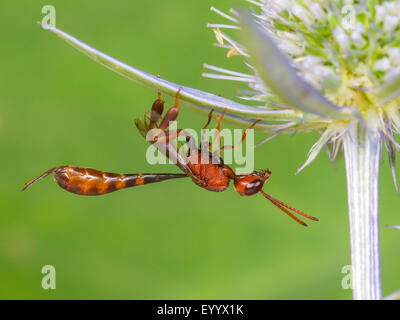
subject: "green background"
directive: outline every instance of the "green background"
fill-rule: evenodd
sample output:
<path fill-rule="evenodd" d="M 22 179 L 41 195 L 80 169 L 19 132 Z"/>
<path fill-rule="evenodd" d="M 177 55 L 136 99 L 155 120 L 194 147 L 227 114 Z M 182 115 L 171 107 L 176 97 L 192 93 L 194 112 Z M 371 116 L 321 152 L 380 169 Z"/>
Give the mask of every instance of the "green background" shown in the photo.
<path fill-rule="evenodd" d="M 315 133 L 280 136 L 255 150 L 255 168 L 270 168 L 274 173 L 263 190 L 321 219 L 303 229 L 261 196 L 242 198 L 231 188 L 223 193 L 208 192 L 185 180 L 176 180 L 121 191 L 101 197 L 83 197 L 65 192 L 50 179 L 43 180 L 23 194 L 20 190 L 25 181 L 54 166 L 69 164 L 90 167 L 113 172 L 179 172 L 176 166 L 150 166 L 145 159 L 147 144 L 134 127 L 133 120 L 149 109 L 155 97 L 155 93 L 100 66 L 36 24 L 42 19 L 41 8 L 47 4 L 55 5 L 57 26 L 100 50 L 136 67 L 178 83 L 233 98 L 238 90 L 247 88 L 239 83 L 201 78 L 202 64 L 207 63 L 245 72 L 242 57 L 225 58 L 226 51 L 213 47 L 214 33 L 205 27 L 208 22 L 225 23 L 224 19 L 209 10 L 211 4 L 224 11 L 245 3 L 238 0 L 198 1 L 193 0 L 109 1 L 7 1 L 0 2 L 1 58 L 0 93 L 0 298 L 7 299 L 261 299 L 351 299 L 351 291 L 342 289 L 342 267 L 350 263 L 344 162 L 341 156 L 333 166 L 324 152 L 299 175 L 294 174 L 306 159 L 307 152 L 319 136 Z M 382 270 L 384 295 L 400 287 L 398 270 L 400 235 L 398 230 L 386 228 L 387 224 L 399 224 L 399 198 L 395 192 L 385 153 L 383 160 L 380 189 Z M 183 104 L 179 121 L 185 128 L 201 128 L 207 116 Z M 56 268 L 57 290 L 43 290 L 41 268 L 48 263 Z M 265 135 L 256 133 L 256 142 L 265 139 Z M 172 98 L 166 97 L 167 105 L 172 105 Z"/>

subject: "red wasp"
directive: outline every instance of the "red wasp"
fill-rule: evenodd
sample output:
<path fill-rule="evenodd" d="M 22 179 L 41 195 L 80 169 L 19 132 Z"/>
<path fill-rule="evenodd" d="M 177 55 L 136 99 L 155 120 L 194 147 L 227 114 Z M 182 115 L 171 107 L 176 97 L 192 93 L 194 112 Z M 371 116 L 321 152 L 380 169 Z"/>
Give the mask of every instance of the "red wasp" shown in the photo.
<path fill-rule="evenodd" d="M 35 182 L 53 173 L 54 178 L 60 187 L 70 192 L 82 195 L 101 195 L 125 188 L 172 179 L 190 177 L 195 184 L 207 190 L 219 192 L 226 190 L 229 186 L 231 180 L 233 180 L 235 190 L 242 196 L 250 196 L 260 193 L 277 207 L 303 226 L 308 225 L 296 217 L 290 210 L 306 218 L 316 221 L 319 220 L 265 193 L 262 189 L 264 184 L 271 174 L 270 170 L 261 170 L 246 174 L 236 175 L 228 165 L 224 164 L 222 159 L 219 155 L 223 149 L 235 149 L 245 140 L 248 130 L 253 128 L 260 120 L 256 120 L 243 134 L 240 143 L 235 146 L 219 146 L 218 153 L 205 152 L 198 149 L 188 151 L 186 159 L 177 153 L 176 164 L 185 173 L 177 174 L 118 174 L 99 171 L 94 169 L 71 166 L 62 166 L 51 169 L 26 183 L 22 190 L 27 189 Z M 151 129 L 155 130 L 152 143 L 164 143 L 164 154 L 169 157 L 172 150 L 171 140 L 183 133 L 181 129 L 169 131 L 170 122 L 175 121 L 180 113 L 178 104 L 180 88 L 175 96 L 175 103 L 163 116 L 164 104 L 160 92 L 152 107 L 149 115 L 145 115 L 144 120 L 136 119 L 134 124 L 145 138 Z M 211 150 L 212 144 L 219 137 L 221 122 L 225 114 L 226 109 L 218 119 L 216 127 L 216 135 L 209 147 Z M 203 129 L 207 128 L 211 121 L 213 110 L 208 114 L 208 120 Z M 187 142 L 191 136 L 187 136 Z"/>

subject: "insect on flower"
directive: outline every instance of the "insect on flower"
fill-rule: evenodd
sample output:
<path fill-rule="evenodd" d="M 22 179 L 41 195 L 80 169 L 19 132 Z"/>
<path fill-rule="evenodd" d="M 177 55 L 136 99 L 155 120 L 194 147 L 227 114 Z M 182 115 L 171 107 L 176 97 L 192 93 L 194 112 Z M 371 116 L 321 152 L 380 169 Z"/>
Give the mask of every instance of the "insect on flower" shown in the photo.
<path fill-rule="evenodd" d="M 150 130 L 154 130 L 152 142 L 155 146 L 161 143 L 164 148 L 156 147 L 168 157 L 172 156 L 173 152 L 176 156 L 176 164 L 185 173 L 177 174 L 118 174 L 99 171 L 94 169 L 72 166 L 62 166 L 51 169 L 26 183 L 22 190 L 24 191 L 37 181 L 53 173 L 54 178 L 60 187 L 70 192 L 81 195 L 101 195 L 125 188 L 172 179 L 190 177 L 195 184 L 207 190 L 218 192 L 225 191 L 229 186 L 231 180 L 233 180 L 235 189 L 241 196 L 250 196 L 260 193 L 277 207 L 303 226 L 308 226 L 293 214 L 289 210 L 311 220 L 317 221 L 319 220 L 269 195 L 262 190 L 264 184 L 271 174 L 270 170 L 261 170 L 246 174 L 236 175 L 228 165 L 224 164 L 222 159 L 219 155 L 223 149 L 236 149 L 245 140 L 248 130 L 253 128 L 258 123 L 258 119 L 244 132 L 238 145 L 221 146 L 220 128 L 225 112 L 219 116 L 214 138 L 208 149 L 212 149 L 212 145 L 218 138 L 219 147 L 216 153 L 206 152 L 201 149 L 189 149 L 185 158 L 178 154 L 170 141 L 182 135 L 186 136 L 188 142 L 193 138 L 181 129 L 173 130 L 168 130 L 170 123 L 178 118 L 180 89 L 176 92 L 175 103 L 166 113 L 163 118 L 164 102 L 160 94 L 153 104 L 149 115 L 145 115 L 144 120 L 136 119 L 135 124 L 142 135 L 146 137 Z M 211 121 L 213 110 L 208 114 L 208 120 L 203 129 L 207 128 Z"/>

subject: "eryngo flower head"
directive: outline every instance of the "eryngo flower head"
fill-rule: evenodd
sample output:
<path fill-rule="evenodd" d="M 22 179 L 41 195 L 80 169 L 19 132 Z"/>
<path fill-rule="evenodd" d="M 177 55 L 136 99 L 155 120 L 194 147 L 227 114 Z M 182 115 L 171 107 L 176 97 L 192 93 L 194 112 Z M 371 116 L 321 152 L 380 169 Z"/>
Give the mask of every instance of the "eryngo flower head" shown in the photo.
<path fill-rule="evenodd" d="M 263 103 L 264 107 L 271 110 L 296 110 L 297 118 L 292 115 L 290 119 L 281 118 L 278 124 L 266 127 L 266 130 L 278 133 L 290 133 L 307 130 L 316 130 L 321 133 L 321 137 L 311 150 L 306 164 L 313 160 L 324 145 L 331 144 L 330 155 L 333 160 L 340 149 L 343 135 L 350 126 L 358 124 L 379 134 L 389 153 L 394 174 L 394 151 L 400 147 L 393 138 L 393 132 L 398 133 L 400 126 L 399 106 L 400 80 L 400 1 L 314 0 L 251 0 L 256 9 L 250 14 L 233 10 L 229 15 L 214 8 L 211 9 L 228 20 L 230 24 L 209 24 L 216 34 L 217 46 L 229 49 L 227 56 L 240 55 L 246 57 L 246 63 L 250 69 L 250 74 L 239 73 L 208 65 L 204 67 L 222 73 L 216 74 L 205 73 L 208 77 L 241 81 L 246 82 L 252 91 L 247 91 L 240 98 Z M 241 44 L 227 35 L 225 30 L 240 29 Z"/>

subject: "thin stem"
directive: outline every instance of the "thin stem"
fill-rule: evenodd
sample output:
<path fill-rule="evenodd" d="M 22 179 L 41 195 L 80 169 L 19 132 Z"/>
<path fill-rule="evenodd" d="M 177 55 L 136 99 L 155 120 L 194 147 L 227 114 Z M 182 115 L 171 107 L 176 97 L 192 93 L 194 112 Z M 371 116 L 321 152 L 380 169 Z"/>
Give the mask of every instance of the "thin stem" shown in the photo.
<path fill-rule="evenodd" d="M 352 278 L 353 298 L 356 300 L 375 300 L 382 299 L 380 261 L 379 238 L 379 215 L 378 202 L 379 180 L 379 171 L 381 147 L 378 130 L 367 125 L 367 129 L 360 129 L 359 125 L 353 125 L 347 132 L 344 137 L 344 149 L 347 177 L 349 215 L 351 246 Z"/>

